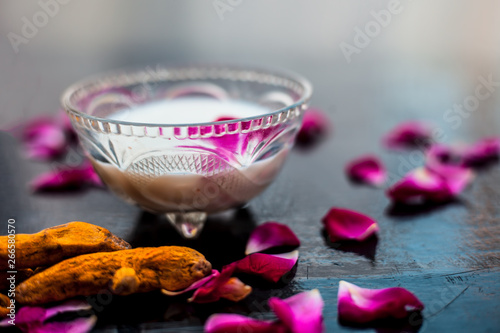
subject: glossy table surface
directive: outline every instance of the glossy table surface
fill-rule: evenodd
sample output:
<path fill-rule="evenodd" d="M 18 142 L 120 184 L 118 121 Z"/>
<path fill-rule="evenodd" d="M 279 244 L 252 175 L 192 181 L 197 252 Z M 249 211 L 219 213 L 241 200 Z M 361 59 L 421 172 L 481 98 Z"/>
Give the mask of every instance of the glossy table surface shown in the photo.
<path fill-rule="evenodd" d="M 473 183 L 456 201 L 442 205 L 413 208 L 395 206 L 385 197 L 384 190 L 351 183 L 344 174 L 343 167 L 350 159 L 368 152 L 378 154 L 384 161 L 393 181 L 410 169 L 422 164 L 421 151 L 395 153 L 384 150 L 379 142 L 382 135 L 398 122 L 408 119 L 425 119 L 442 128 L 445 134 L 443 141 L 470 141 L 500 132 L 500 118 L 493 102 L 485 112 L 470 118 L 456 131 L 443 122 L 442 112 L 451 102 L 440 93 L 453 81 L 451 76 L 441 82 L 425 77 L 410 83 L 404 75 L 388 78 L 382 70 L 373 72 L 370 80 L 358 80 L 354 77 L 336 81 L 312 65 L 296 69 L 311 79 L 316 89 L 312 104 L 325 110 L 332 120 L 335 129 L 327 139 L 307 149 L 294 149 L 279 177 L 263 194 L 235 213 L 211 217 L 198 240 L 183 240 L 163 218 L 142 211 L 123 202 L 104 189 L 89 189 L 73 192 L 32 194 L 26 184 L 36 175 L 57 166 L 28 160 L 23 157 L 21 144 L 4 132 L 0 133 L 0 201 L 1 233 L 6 234 L 6 219 L 15 217 L 17 232 L 30 233 L 69 221 L 80 220 L 104 226 L 134 246 L 185 245 L 199 250 L 218 268 L 243 256 L 246 239 L 253 228 L 266 221 L 277 221 L 288 224 L 302 241 L 299 262 L 289 283 L 275 285 L 243 277 L 254 289 L 253 293 L 241 303 L 221 301 L 214 304 L 188 304 L 182 296 L 170 299 L 158 293 L 119 297 L 97 303 L 94 309 L 98 317 L 95 332 L 202 332 L 203 323 L 210 314 L 218 312 L 234 312 L 267 319 L 274 318 L 267 305 L 269 296 L 287 297 L 304 290 L 318 288 L 325 302 L 324 321 L 328 332 L 368 331 L 387 332 L 498 332 L 500 325 L 500 166 L 497 162 L 479 170 Z M 426 306 L 422 320 L 394 323 L 383 322 L 366 327 L 350 327 L 341 325 L 337 319 L 337 284 L 342 279 L 367 288 L 404 287 L 415 293 Z M 323 235 L 321 219 L 331 206 L 354 209 L 374 217 L 380 224 L 379 238 L 363 243 L 338 246 L 329 244 Z"/>

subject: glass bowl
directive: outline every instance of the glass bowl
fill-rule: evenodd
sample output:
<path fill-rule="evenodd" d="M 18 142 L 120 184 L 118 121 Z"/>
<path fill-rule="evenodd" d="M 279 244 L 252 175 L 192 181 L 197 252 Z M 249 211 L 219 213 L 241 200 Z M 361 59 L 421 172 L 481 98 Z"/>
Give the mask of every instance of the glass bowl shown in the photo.
<path fill-rule="evenodd" d="M 68 88 L 62 98 L 62 103 L 86 153 L 103 182 L 118 196 L 151 212 L 165 214 L 169 220 L 184 237 L 193 238 L 200 232 L 208 214 L 220 212 L 243 205 L 263 191 L 277 176 L 301 126 L 302 116 L 312 92 L 311 83 L 296 74 L 279 71 L 236 67 L 203 65 L 199 66 L 146 68 L 141 70 L 109 74 L 81 81 Z M 151 104 L 156 108 L 152 117 Z"/>

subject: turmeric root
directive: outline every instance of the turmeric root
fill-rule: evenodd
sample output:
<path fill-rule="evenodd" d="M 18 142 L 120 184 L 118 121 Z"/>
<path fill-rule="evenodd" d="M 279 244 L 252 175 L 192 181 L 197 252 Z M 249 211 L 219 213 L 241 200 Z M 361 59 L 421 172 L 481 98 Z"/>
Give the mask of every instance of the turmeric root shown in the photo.
<path fill-rule="evenodd" d="M 10 311 L 11 310 L 7 308 L 10 304 L 10 300 L 6 295 L 2 294 L 0 294 L 0 318 L 3 318 L 7 316 L 7 315 Z"/>
<path fill-rule="evenodd" d="M 115 251 L 132 248 L 129 244 L 122 239 L 114 235 L 107 229 L 91 224 L 83 222 L 71 222 L 65 224 L 45 229 L 35 234 L 17 234 L 15 237 L 15 259 L 9 257 L 8 246 L 8 236 L 0 236 L 0 270 L 7 270 L 9 264 L 13 264 L 16 269 L 31 268 L 35 268 L 41 266 L 50 266 L 64 259 L 87 253 Z"/>
<path fill-rule="evenodd" d="M 202 254 L 190 248 L 175 246 L 165 246 L 153 248 L 140 248 L 110 252 L 87 254 L 65 260 L 35 275 L 18 285 L 16 289 L 16 301 L 20 303 L 34 305 L 67 299 L 76 296 L 89 296 L 108 290 L 117 295 L 123 295 L 160 289 L 175 290 L 183 289 L 207 275 L 211 272 L 211 265 Z"/>

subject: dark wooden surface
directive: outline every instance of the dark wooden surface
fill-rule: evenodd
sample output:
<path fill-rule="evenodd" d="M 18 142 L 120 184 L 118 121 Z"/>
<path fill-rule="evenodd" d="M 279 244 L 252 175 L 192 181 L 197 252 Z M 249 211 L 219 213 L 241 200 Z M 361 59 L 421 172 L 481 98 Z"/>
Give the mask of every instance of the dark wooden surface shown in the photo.
<path fill-rule="evenodd" d="M 74 220 L 80 220 L 104 226 L 136 246 L 151 246 L 177 244 L 188 245 L 203 252 L 216 268 L 243 256 L 244 246 L 250 231 L 258 224 L 272 220 L 288 224 L 302 240 L 298 265 L 288 284 L 272 285 L 254 279 L 244 278 L 255 290 L 247 299 L 237 304 L 223 301 L 213 304 L 187 304 L 184 297 L 168 298 L 158 293 L 113 298 L 110 304 L 105 298 L 94 308 L 99 319 L 95 332 L 198 332 L 209 314 L 217 312 L 235 312 L 266 319 L 273 318 L 267 306 L 269 296 L 286 297 L 304 290 L 319 288 L 325 302 L 324 317 L 328 332 L 368 331 L 387 332 L 498 332 L 500 328 L 500 168 L 498 163 L 478 171 L 476 180 L 454 203 L 410 209 L 392 206 L 382 190 L 353 184 L 344 177 L 343 166 L 352 158 L 367 152 L 377 153 L 384 160 L 394 179 L 410 168 L 421 164 L 418 151 L 403 153 L 390 153 L 381 148 L 380 137 L 399 121 L 410 119 L 428 119 L 446 132 L 445 141 L 468 141 L 499 133 L 498 93 L 455 130 L 443 121 L 443 112 L 455 102 L 463 100 L 468 90 L 462 95 L 451 74 L 440 76 L 419 74 L 417 69 L 382 61 L 380 66 L 357 64 L 345 67 L 339 59 L 337 65 L 324 61 L 303 61 L 299 58 L 294 69 L 310 78 L 315 87 L 313 103 L 326 111 L 333 121 L 334 131 L 326 141 L 308 150 L 295 148 L 279 177 L 268 190 L 234 215 L 211 217 L 200 238 L 193 241 L 182 240 L 162 218 L 146 213 L 121 201 L 106 190 L 94 189 L 67 193 L 32 194 L 26 184 L 38 173 L 52 169 L 57 165 L 28 161 L 22 155 L 22 148 L 16 140 L 4 132 L 0 133 L 0 234 L 7 233 L 7 218 L 16 218 L 17 233 L 29 233 Z M 404 287 L 415 293 L 426 306 L 422 320 L 415 319 L 412 323 L 379 323 L 373 327 L 354 328 L 340 325 L 337 319 L 336 292 L 341 278 L 368 288 Z M 333 206 L 355 209 L 373 217 L 381 224 L 378 239 L 362 244 L 338 247 L 327 243 L 322 233 L 320 218 Z M 6 105 L 21 105 L 29 110 L 25 115 L 44 112 L 29 100 L 41 94 L 56 109 L 58 94 L 64 86 L 91 72 L 83 65 L 79 69 L 56 75 L 54 81 L 46 79 L 44 88 L 34 88 L 26 95 L 14 91 L 4 100 Z M 25 119 L 15 114 L 22 108 L 11 107 L 2 109 L 2 117 L 9 121 Z M 470 87 L 474 86 L 475 78 L 470 78 Z"/>
<path fill-rule="evenodd" d="M 186 303 L 184 297 L 170 299 L 157 293 L 127 297 L 115 297 L 109 305 L 106 299 L 97 302 L 96 311 L 99 319 L 96 331 L 134 332 L 143 329 L 154 331 L 199 331 L 206 317 L 215 312 L 236 312 L 264 318 L 273 318 L 265 303 L 270 296 L 286 297 L 303 290 L 319 288 L 325 301 L 324 318 L 328 331 L 367 330 L 340 326 L 336 317 L 336 294 L 339 280 L 344 279 L 365 287 L 378 288 L 401 286 L 413 291 L 426 305 L 422 322 L 416 320 L 417 325 L 377 323 L 379 331 L 415 331 L 497 332 L 500 326 L 499 254 L 500 176 L 498 164 L 480 171 L 472 187 L 454 203 L 414 210 L 392 207 L 381 190 L 350 184 L 343 175 L 342 166 L 359 148 L 353 148 L 356 140 L 367 150 L 378 150 L 376 137 L 365 142 L 357 137 L 355 127 L 350 131 L 342 127 L 342 120 L 334 118 L 337 129 L 329 140 L 309 151 L 295 150 L 279 178 L 265 193 L 232 216 L 218 216 L 209 220 L 200 238 L 194 241 L 183 241 L 162 218 L 141 211 L 124 203 L 105 190 L 91 189 L 84 191 L 53 194 L 31 194 L 25 183 L 44 167 L 20 157 L 21 148 L 13 138 L 4 133 L 0 136 L 2 187 L 0 194 L 2 223 L 6 230 L 6 218 L 16 218 L 17 232 L 31 233 L 50 226 L 73 220 L 82 220 L 104 226 L 136 246 L 154 246 L 170 244 L 183 244 L 200 250 L 217 267 L 243 256 L 244 244 L 252 228 L 265 221 L 274 220 L 288 224 L 301 238 L 300 260 L 290 284 L 272 285 L 256 280 L 245 280 L 256 289 L 245 301 L 237 304 L 222 301 L 216 304 L 198 305 Z M 332 205 L 359 210 L 377 219 L 381 229 L 378 239 L 357 245 L 337 247 L 326 242 L 322 234 L 320 219 Z M 399 166 L 392 162 L 397 155 L 382 153 L 390 168 Z M 351 141 L 341 136 L 351 136 Z"/>

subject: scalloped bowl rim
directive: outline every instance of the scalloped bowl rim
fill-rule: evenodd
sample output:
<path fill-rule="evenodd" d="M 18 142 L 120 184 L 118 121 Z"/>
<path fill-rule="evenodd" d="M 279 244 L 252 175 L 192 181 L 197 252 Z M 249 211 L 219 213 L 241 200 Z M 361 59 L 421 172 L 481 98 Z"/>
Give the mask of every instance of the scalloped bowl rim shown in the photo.
<path fill-rule="evenodd" d="M 163 123 L 131 122 L 93 116 L 86 113 L 78 109 L 71 100 L 74 94 L 80 90 L 90 86 L 95 86 L 100 83 L 113 83 L 123 76 L 130 78 L 138 76 L 146 72 L 146 69 L 137 69 L 129 71 L 125 70 L 113 71 L 102 74 L 93 75 L 78 81 L 67 88 L 62 95 L 61 99 L 61 103 L 66 112 L 75 116 L 81 117 L 88 120 L 127 126 L 143 126 L 153 128 L 170 128 L 192 127 L 231 124 L 242 122 L 257 120 L 276 115 L 300 107 L 308 102 L 312 94 L 312 85 L 307 79 L 292 71 L 281 69 L 269 69 L 262 67 L 227 66 L 213 65 L 189 65 L 187 66 L 167 66 L 162 69 L 167 71 L 186 70 L 226 70 L 246 72 L 253 71 L 259 74 L 272 75 L 288 80 L 294 81 L 302 87 L 303 91 L 299 99 L 295 102 L 285 107 L 255 116 L 215 122 L 185 123 L 176 124 L 172 123 L 167 124 Z M 127 84 L 143 83 L 145 79 L 128 81 Z M 163 79 L 158 80 L 147 80 L 147 82 L 157 82 L 166 81 Z M 187 78 L 186 81 L 192 80 L 192 78 Z M 244 81 L 242 80 L 236 79 L 236 81 Z M 120 83 L 115 86 L 120 87 Z"/>

